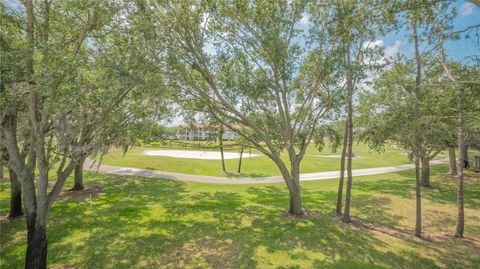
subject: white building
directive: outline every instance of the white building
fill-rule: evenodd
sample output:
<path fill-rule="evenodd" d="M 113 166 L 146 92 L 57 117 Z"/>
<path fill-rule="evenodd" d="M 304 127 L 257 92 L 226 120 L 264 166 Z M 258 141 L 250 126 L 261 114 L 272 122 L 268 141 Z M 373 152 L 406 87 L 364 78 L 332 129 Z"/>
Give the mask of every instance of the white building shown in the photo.
<path fill-rule="evenodd" d="M 213 126 L 209 126 L 204 124 L 196 124 L 192 125 L 185 125 L 181 126 L 177 129 L 177 133 L 176 137 L 180 140 L 197 141 L 216 141 L 218 137 L 218 128 Z M 225 128 L 223 135 L 223 140 L 234 140 L 237 134 Z"/>

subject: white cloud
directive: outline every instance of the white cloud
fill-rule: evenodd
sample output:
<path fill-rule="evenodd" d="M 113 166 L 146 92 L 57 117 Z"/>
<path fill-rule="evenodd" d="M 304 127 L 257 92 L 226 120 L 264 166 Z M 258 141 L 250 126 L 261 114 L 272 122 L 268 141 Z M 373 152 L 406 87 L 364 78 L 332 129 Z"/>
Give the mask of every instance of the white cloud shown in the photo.
<path fill-rule="evenodd" d="M 396 40 L 394 44 L 391 46 L 385 46 L 385 42 L 383 40 L 377 39 L 379 40 L 374 40 L 368 41 L 363 44 L 363 48 L 366 49 L 374 49 L 379 48 L 384 50 L 384 53 L 386 58 L 390 58 L 395 56 L 399 53 L 401 48 L 407 42 L 400 40 Z M 382 59 L 382 61 L 384 60 L 386 59 Z"/>
<path fill-rule="evenodd" d="M 403 45 L 407 44 L 407 42 L 402 40 L 396 40 L 393 45 L 389 46 L 385 46 L 385 42 L 381 39 L 368 41 L 363 44 L 363 49 L 379 49 L 384 51 L 384 55 L 380 57 L 374 57 L 372 58 L 368 57 L 364 59 L 366 64 L 384 64 L 388 63 L 390 59 L 394 57 L 401 52 L 401 49 Z M 374 71 L 368 71 L 364 80 L 360 83 L 360 87 L 366 90 L 370 89 L 369 83 L 373 82 L 378 78 L 378 74 Z"/>
<path fill-rule="evenodd" d="M 385 55 L 387 57 L 393 57 L 399 53 L 401 46 L 402 46 L 407 42 L 400 40 L 396 40 L 394 44 L 395 45 L 385 47 L 385 51 L 384 49 Z"/>
<path fill-rule="evenodd" d="M 465 17 L 470 15 L 474 12 L 475 8 L 475 5 L 469 2 L 465 2 L 461 7 L 460 10 L 460 14 Z"/>
<path fill-rule="evenodd" d="M 207 40 L 204 44 L 203 49 L 207 54 L 211 55 L 215 55 L 216 53 L 216 49 L 213 43 L 213 42 Z"/>
<path fill-rule="evenodd" d="M 310 16 L 308 13 L 304 13 L 301 19 L 300 20 L 300 24 L 304 25 L 308 25 Z"/>
<path fill-rule="evenodd" d="M 384 41 L 382 40 L 370 40 L 372 41 L 368 41 L 363 44 L 363 47 L 364 49 L 369 48 L 373 49 L 374 48 L 379 47 L 383 47 L 384 43 Z"/>

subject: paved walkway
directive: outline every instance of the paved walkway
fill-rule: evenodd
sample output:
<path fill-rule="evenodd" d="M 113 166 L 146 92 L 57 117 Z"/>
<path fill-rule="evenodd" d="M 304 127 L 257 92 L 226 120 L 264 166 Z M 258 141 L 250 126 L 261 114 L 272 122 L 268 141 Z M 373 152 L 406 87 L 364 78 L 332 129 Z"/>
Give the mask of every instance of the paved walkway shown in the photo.
<path fill-rule="evenodd" d="M 136 176 L 167 179 L 208 183 L 235 184 L 269 183 L 283 182 L 283 178 L 279 176 L 247 178 L 245 177 L 222 177 L 198 175 L 186 174 L 178 173 L 126 167 L 121 167 L 102 164 L 98 167 L 98 171 L 103 173 L 117 175 Z M 386 167 L 359 169 L 352 170 L 353 176 L 362 176 L 379 174 L 402 171 L 414 169 L 414 165 L 412 163 L 407 165 L 403 165 Z M 299 175 L 301 181 L 317 180 L 332 179 L 339 178 L 340 172 L 338 171 L 330 171 L 326 172 L 307 173 Z M 86 170 L 97 171 L 97 164 L 92 164 L 92 160 L 87 160 L 84 167 Z M 441 160 L 435 160 L 430 162 L 431 165 L 436 165 L 448 162 L 448 158 Z"/>

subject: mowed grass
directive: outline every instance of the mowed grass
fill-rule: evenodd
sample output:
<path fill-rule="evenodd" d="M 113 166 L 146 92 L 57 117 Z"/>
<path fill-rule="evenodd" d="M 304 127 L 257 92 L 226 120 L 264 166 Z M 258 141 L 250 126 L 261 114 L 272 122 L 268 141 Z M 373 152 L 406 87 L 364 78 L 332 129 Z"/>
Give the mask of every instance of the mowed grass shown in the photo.
<path fill-rule="evenodd" d="M 263 155 L 252 158 L 247 158 L 250 153 L 250 148 L 244 151 L 244 158 L 242 162 L 241 175 L 227 174 L 221 171 L 221 160 L 210 160 L 190 159 L 155 156 L 148 156 L 143 154 L 144 150 L 156 148 L 137 147 L 128 151 L 124 157 L 122 149 L 113 149 L 107 155 L 103 156 L 102 162 L 109 165 L 133 167 L 163 171 L 202 175 L 221 176 L 236 176 L 255 177 L 281 175 L 275 164 L 267 157 Z M 410 163 L 406 154 L 403 150 L 397 149 L 391 146 L 387 146 L 384 152 L 380 153 L 372 151 L 364 144 L 354 145 L 354 154 L 359 157 L 353 161 L 353 169 L 380 167 L 399 165 Z M 340 152 L 332 153 L 330 148 L 326 147 L 320 153 L 312 144 L 307 150 L 304 158 L 301 163 L 301 173 L 307 173 L 339 170 L 340 166 L 340 159 L 321 157 L 327 155 L 340 155 Z M 226 160 L 226 168 L 227 170 L 236 172 L 238 167 L 238 159 Z M 288 157 L 287 152 L 283 152 L 282 157 L 288 164 Z M 168 146 L 160 149 L 169 150 Z M 259 154 L 255 149 L 251 152 Z M 447 156 L 439 156 L 439 158 L 444 158 Z M 177 150 L 180 148 L 172 148 Z"/>
<path fill-rule="evenodd" d="M 352 215 L 370 227 L 343 224 L 336 219 L 334 212 L 337 180 L 327 180 L 302 182 L 303 203 L 309 214 L 306 219 L 291 219 L 284 214 L 288 204 L 288 196 L 284 184 L 230 185 L 205 184 L 133 177 L 123 177 L 86 173 L 86 186 L 103 186 L 103 191 L 98 195 L 78 197 L 65 196 L 55 203 L 49 216 L 48 234 L 49 238 L 48 266 L 72 266 L 76 268 L 478 268 L 480 261 L 480 179 L 469 176 L 465 185 L 466 224 L 465 233 L 469 239 L 456 239 L 450 236 L 454 230 L 456 214 L 455 195 L 455 180 L 444 175 L 448 168 L 436 166 L 433 170 L 433 188 L 423 189 L 423 229 L 428 240 L 418 239 L 412 235 L 415 204 L 412 171 L 354 178 Z M 1 223 L 1 268 L 22 268 L 26 246 L 24 218 Z M 8 210 L 9 182 L 3 179 L 0 183 L 0 212 L 3 216 Z"/>

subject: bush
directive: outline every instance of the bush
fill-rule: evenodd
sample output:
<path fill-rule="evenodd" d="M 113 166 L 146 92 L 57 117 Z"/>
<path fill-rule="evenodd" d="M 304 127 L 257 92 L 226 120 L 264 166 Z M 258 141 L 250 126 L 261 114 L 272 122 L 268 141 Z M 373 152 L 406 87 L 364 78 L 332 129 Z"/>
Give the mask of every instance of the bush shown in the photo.
<path fill-rule="evenodd" d="M 161 146 L 161 143 L 159 142 L 150 142 L 150 146 L 153 147 L 157 147 L 157 148 Z"/>

